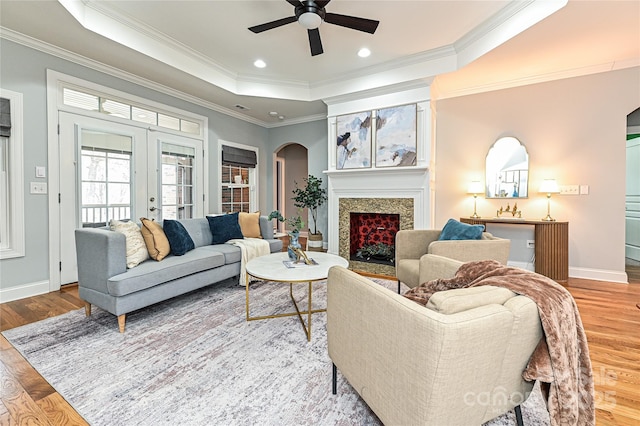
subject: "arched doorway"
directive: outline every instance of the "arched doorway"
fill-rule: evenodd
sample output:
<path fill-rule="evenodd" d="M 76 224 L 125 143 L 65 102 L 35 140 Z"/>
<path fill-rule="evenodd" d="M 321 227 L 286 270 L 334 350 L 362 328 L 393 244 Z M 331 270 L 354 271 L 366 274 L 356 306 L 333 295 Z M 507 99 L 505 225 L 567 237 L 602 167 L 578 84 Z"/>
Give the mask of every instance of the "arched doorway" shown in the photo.
<path fill-rule="evenodd" d="M 278 148 L 274 154 L 274 192 L 274 208 L 280 211 L 284 217 L 289 218 L 299 214 L 305 222 L 305 231 L 308 214 L 306 209 L 300 212 L 293 204 L 291 199 L 297 182 L 300 186 L 304 184 L 304 180 L 308 175 L 308 152 L 307 148 L 297 143 L 288 143 Z M 278 222 L 278 232 L 286 232 L 285 225 Z M 300 234 L 306 236 L 306 231 Z"/>

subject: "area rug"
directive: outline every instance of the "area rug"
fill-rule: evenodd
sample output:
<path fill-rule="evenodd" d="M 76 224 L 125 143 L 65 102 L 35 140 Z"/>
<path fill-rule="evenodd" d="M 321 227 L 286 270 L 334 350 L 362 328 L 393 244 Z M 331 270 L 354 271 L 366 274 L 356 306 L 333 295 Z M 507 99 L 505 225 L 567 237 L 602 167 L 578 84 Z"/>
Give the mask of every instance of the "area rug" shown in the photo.
<path fill-rule="evenodd" d="M 245 318 L 245 290 L 234 280 L 228 280 L 218 284 L 127 315 L 126 333 L 118 333 L 116 317 L 94 307 L 92 317 L 86 318 L 82 309 L 7 331 L 2 333 L 41 375 L 92 425 L 381 425 L 380 421 L 345 380 L 338 375 L 338 395 L 331 394 L 331 363 L 327 353 L 325 313 L 313 314 L 312 341 L 308 342 L 298 318 L 289 317 L 247 322 Z M 251 312 L 252 316 L 288 312 L 292 308 L 287 285 L 269 282 L 257 282 L 251 285 Z M 526 425 L 546 425 L 550 421 L 539 392 L 535 393 L 522 405 Z M 323 307 L 326 301 L 326 285 L 317 282 L 314 292 L 314 308 Z M 512 412 L 486 423 L 491 426 L 504 426 L 516 423 Z M 305 287 L 294 287 L 297 300 L 304 300 Z M 393 290 L 397 285 L 395 281 L 374 280 Z"/>

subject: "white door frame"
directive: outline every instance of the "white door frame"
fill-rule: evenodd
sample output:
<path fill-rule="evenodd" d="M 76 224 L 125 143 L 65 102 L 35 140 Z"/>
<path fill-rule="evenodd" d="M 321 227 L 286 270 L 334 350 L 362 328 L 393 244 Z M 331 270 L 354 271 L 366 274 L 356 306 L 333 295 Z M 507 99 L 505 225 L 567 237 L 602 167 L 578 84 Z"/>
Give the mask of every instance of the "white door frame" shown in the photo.
<path fill-rule="evenodd" d="M 203 169 L 204 173 L 203 194 L 209 194 L 208 173 L 208 118 L 204 116 L 179 109 L 84 80 L 48 69 L 47 74 L 47 105 L 48 173 L 49 177 L 48 182 L 49 248 L 49 291 L 56 291 L 60 289 L 60 255 L 59 248 L 61 239 L 59 226 L 60 220 L 59 200 L 60 188 L 60 168 L 58 128 L 58 111 L 66 111 L 117 123 L 134 124 L 129 120 L 110 116 L 102 113 L 82 110 L 64 105 L 62 94 L 62 86 L 70 86 L 128 101 L 134 104 L 172 113 L 200 124 L 200 135 L 188 135 L 192 137 L 197 137 L 203 141 Z M 165 132 L 166 129 L 152 125 L 147 125 L 147 129 Z M 174 132 L 180 135 L 186 135 L 181 132 Z M 206 198 L 203 203 L 207 202 Z"/>

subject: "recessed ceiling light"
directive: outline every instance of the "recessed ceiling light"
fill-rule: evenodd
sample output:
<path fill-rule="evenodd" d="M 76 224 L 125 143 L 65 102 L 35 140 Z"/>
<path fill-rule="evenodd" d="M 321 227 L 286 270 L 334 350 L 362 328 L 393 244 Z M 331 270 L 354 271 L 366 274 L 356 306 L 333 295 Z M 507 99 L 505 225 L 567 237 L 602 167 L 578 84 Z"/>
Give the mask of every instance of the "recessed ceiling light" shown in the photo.
<path fill-rule="evenodd" d="M 270 116 L 274 116 L 274 117 L 278 115 L 278 112 L 272 111 L 270 112 L 269 113 Z"/>
<path fill-rule="evenodd" d="M 364 58 L 370 56 L 371 52 L 368 48 L 363 48 L 358 51 L 358 56 Z"/>
<path fill-rule="evenodd" d="M 254 66 L 258 68 L 262 68 L 266 67 L 266 63 L 263 60 L 259 59 L 254 62 Z"/>

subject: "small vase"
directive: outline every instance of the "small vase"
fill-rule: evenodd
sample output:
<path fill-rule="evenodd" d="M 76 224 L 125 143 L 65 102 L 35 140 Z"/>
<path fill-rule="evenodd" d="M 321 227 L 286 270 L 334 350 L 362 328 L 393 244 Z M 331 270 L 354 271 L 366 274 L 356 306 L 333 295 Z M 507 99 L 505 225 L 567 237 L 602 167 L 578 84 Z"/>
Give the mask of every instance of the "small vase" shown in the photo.
<path fill-rule="evenodd" d="M 292 249 L 293 248 L 301 248 L 301 246 L 299 242 L 299 232 L 293 232 L 289 233 L 289 242 L 287 250 L 289 258 L 296 261 L 297 257 L 295 253 Z"/>

